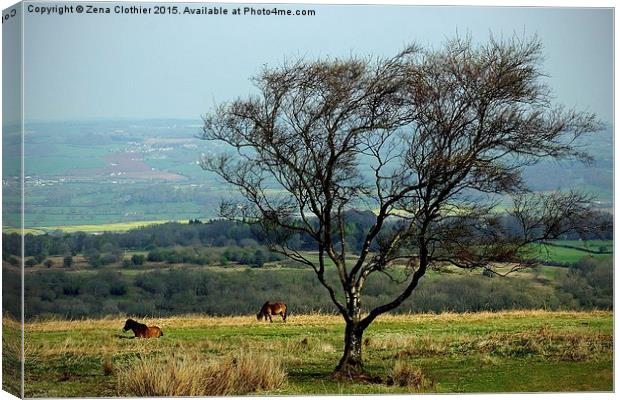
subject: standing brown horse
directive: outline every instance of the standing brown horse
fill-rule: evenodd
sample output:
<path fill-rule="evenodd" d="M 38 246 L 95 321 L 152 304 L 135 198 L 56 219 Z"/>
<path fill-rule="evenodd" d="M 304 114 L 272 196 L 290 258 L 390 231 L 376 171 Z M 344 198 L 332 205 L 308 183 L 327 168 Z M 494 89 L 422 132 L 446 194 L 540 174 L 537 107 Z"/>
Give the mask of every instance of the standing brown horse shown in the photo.
<path fill-rule="evenodd" d="M 286 322 L 287 312 L 287 308 L 285 304 L 280 302 L 272 303 L 266 302 L 256 316 L 257 320 L 268 319 L 273 323 L 271 316 L 274 315 L 280 315 L 283 321 Z"/>
<path fill-rule="evenodd" d="M 139 323 L 132 319 L 128 319 L 125 324 L 123 331 L 133 330 L 135 337 L 141 338 L 149 338 L 153 337 L 157 338 L 158 337 L 163 336 L 163 333 L 159 327 L 155 326 L 148 327 L 147 325 Z"/>

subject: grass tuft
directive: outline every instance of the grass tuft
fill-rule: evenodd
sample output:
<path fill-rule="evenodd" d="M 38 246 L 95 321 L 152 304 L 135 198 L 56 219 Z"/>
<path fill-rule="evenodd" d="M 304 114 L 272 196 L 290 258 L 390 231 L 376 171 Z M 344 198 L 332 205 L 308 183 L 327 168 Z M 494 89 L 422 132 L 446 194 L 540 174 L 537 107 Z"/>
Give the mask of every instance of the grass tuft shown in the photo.
<path fill-rule="evenodd" d="M 102 362 L 102 366 L 104 375 L 108 376 L 113 374 L 114 370 L 114 364 L 111 358 L 112 357 L 105 357 Z"/>
<path fill-rule="evenodd" d="M 118 374 L 117 388 L 118 396 L 202 396 L 240 395 L 279 388 L 284 384 L 287 376 L 280 360 L 259 353 L 241 352 L 215 363 L 194 357 L 172 356 L 165 360 L 142 359 L 136 363 L 120 370 Z"/>
<path fill-rule="evenodd" d="M 433 388 L 434 386 L 434 382 L 426 376 L 420 367 L 414 366 L 402 360 L 398 360 L 395 364 L 393 368 L 390 381 L 394 384 L 402 387 L 406 387 L 416 392 L 423 392 Z"/>
<path fill-rule="evenodd" d="M 336 348 L 331 342 L 325 341 L 315 337 L 305 337 L 301 340 L 287 341 L 287 351 L 294 354 L 315 353 L 332 353 L 336 352 Z"/>

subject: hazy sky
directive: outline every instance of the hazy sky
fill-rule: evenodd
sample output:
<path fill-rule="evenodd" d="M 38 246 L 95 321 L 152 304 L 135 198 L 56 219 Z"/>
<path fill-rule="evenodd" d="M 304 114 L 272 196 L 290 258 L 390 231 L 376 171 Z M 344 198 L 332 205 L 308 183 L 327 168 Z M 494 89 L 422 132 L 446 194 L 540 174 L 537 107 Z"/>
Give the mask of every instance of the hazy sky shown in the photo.
<path fill-rule="evenodd" d="M 198 118 L 218 102 L 249 94 L 252 90 L 249 78 L 265 64 L 277 65 L 287 58 L 359 55 L 392 55 L 412 41 L 435 47 L 457 33 L 471 35 L 475 41 L 485 41 L 491 34 L 498 36 L 538 34 L 545 47 L 545 68 L 559 102 L 598 113 L 603 120 L 611 122 L 613 113 L 613 13 L 611 9 L 374 6 L 336 6 L 290 5 L 290 9 L 310 8 L 316 10 L 315 17 L 236 16 L 82 15 L 42 16 L 26 13 L 25 30 L 25 112 L 29 119 L 148 118 Z M 242 6 L 222 4 L 230 9 Z"/>

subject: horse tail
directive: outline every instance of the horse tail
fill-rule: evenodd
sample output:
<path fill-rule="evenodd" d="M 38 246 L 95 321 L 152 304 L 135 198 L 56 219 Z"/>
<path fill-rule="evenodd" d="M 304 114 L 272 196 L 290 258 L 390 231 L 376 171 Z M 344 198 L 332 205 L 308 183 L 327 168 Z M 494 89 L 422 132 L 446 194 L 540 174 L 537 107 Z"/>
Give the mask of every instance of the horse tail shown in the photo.
<path fill-rule="evenodd" d="M 287 315 L 287 307 L 285 304 L 284 307 L 283 320 L 286 321 Z"/>

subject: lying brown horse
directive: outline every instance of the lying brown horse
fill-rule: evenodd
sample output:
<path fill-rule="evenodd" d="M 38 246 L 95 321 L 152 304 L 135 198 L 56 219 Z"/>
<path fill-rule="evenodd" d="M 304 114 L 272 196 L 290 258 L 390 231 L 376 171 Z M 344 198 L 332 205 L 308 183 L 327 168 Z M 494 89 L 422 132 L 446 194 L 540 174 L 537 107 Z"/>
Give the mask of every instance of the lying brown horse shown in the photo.
<path fill-rule="evenodd" d="M 139 323 L 132 319 L 128 319 L 125 324 L 123 331 L 133 330 L 135 337 L 141 338 L 149 338 L 153 337 L 157 338 L 158 337 L 163 336 L 163 333 L 159 327 L 155 326 L 148 327 L 147 325 Z"/>
<path fill-rule="evenodd" d="M 280 315 L 283 321 L 286 321 L 287 313 L 287 308 L 285 304 L 280 302 L 272 303 L 266 302 L 262 307 L 258 314 L 256 316 L 257 320 L 268 319 L 273 323 L 271 316 L 274 315 Z"/>

